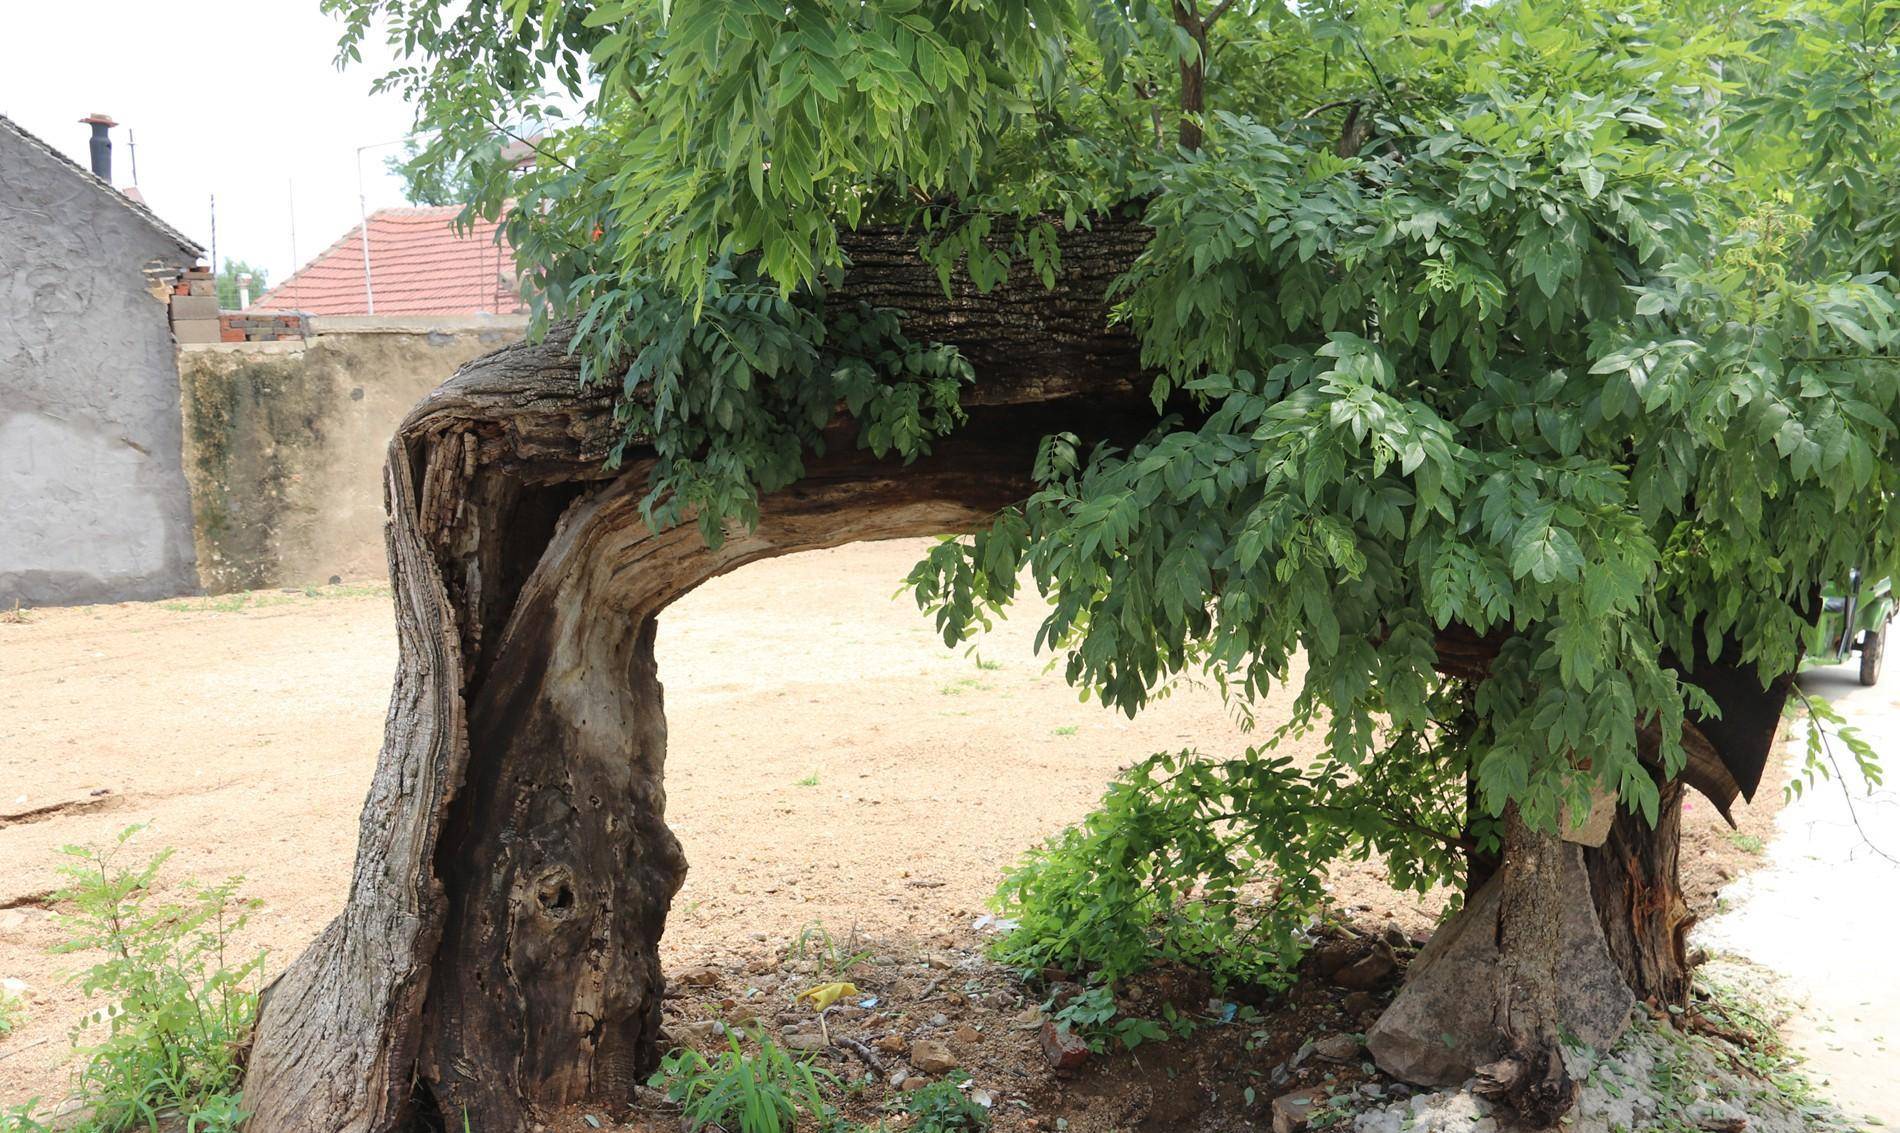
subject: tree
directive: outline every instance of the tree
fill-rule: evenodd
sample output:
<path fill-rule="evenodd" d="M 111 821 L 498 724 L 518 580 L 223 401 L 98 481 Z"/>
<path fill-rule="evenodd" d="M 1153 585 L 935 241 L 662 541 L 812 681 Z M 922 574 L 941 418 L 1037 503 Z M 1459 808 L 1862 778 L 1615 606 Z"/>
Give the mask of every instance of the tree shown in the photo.
<path fill-rule="evenodd" d="M 216 278 L 218 303 L 220 308 L 226 310 L 237 310 L 246 305 L 240 301 L 247 293 L 250 300 L 255 301 L 268 290 L 268 274 L 265 269 L 253 266 L 247 262 L 227 258 Z M 251 276 L 248 284 L 241 283 L 239 277 L 245 275 Z"/>
<path fill-rule="evenodd" d="M 476 177 L 467 163 L 434 147 L 422 145 L 414 137 L 404 140 L 402 154 L 385 157 L 384 168 L 404 181 L 404 197 L 411 205 L 426 206 L 462 205 L 474 197 Z"/>
<path fill-rule="evenodd" d="M 959 529 L 910 578 L 951 642 L 1015 596 L 1023 570 L 1054 606 L 1040 636 L 1082 690 L 1133 713 L 1179 673 L 1209 672 L 1243 709 L 1305 661 L 1294 721 L 1329 741 L 1319 767 L 1291 768 L 1266 746 L 1155 779 L 1232 835 L 1192 868 L 1271 864 L 1293 921 L 1310 913 L 1327 859 L 1379 851 L 1405 882 L 1455 880 L 1497 853 L 1482 1058 L 1494 1088 L 1529 1119 L 1554 1121 L 1575 1094 L 1559 1058 L 1561 914 L 1579 907 L 1620 987 L 1674 1005 L 1688 990 L 1674 840 L 1683 783 L 1727 806 L 1754 791 L 1821 582 L 1894 562 L 1896 295 L 1885 270 L 1900 244 L 1892 115 L 1898 6 L 1816 3 L 1344 6 L 1193 0 L 810 0 L 796 4 L 551 0 L 468 4 L 326 0 L 346 21 L 345 55 L 380 17 L 413 61 L 392 75 L 447 154 L 476 153 L 499 133 L 536 139 L 532 169 L 480 165 L 471 207 L 501 218 L 538 295 L 544 343 L 498 354 L 413 414 L 392 446 L 392 554 L 405 656 L 347 911 L 267 997 L 247 1092 L 262 1130 L 301 1128 L 318 1099 L 328 1128 L 385 1129 L 416 1104 L 507 1128 L 536 1104 L 621 1098 L 654 1054 L 660 926 L 684 865 L 659 813 L 664 726 L 650 644 L 659 610 L 702 578 L 766 554 L 894 533 Z M 1605 846 L 1580 855 L 1560 840 L 1603 798 L 1619 806 Z"/>

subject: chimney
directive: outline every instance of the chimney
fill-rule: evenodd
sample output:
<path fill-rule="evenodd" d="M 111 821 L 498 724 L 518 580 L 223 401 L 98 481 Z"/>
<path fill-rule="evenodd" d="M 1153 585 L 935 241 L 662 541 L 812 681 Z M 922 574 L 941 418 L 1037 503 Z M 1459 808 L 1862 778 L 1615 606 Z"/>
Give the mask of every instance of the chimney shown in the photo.
<path fill-rule="evenodd" d="M 117 124 L 110 116 L 97 113 L 79 121 L 92 127 L 90 142 L 90 156 L 92 172 L 108 184 L 112 182 L 111 160 L 112 146 L 108 131 Z"/>

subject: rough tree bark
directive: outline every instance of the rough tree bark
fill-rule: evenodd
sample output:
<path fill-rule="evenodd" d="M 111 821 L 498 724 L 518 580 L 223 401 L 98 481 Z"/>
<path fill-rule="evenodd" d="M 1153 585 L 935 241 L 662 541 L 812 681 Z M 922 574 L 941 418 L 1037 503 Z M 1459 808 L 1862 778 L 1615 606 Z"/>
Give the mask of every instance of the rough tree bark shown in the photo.
<path fill-rule="evenodd" d="M 1653 828 L 1629 811 L 1619 811 L 1604 844 L 1584 851 L 1591 894 L 1610 954 L 1635 997 L 1659 1008 L 1687 1005 L 1691 974 L 1686 947 L 1687 934 L 1696 919 L 1690 912 L 1679 883 L 1678 862 L 1680 843 L 1682 784 L 1663 785 L 1657 825 Z"/>
<path fill-rule="evenodd" d="M 1107 217 L 1065 239 L 1057 288 L 1032 283 L 946 298 L 905 235 L 879 229 L 853 235 L 847 293 L 906 310 L 912 338 L 957 343 L 979 374 L 965 401 L 970 423 L 911 466 L 873 460 L 855 449 L 852 423 L 841 420 L 804 480 L 763 500 L 760 526 L 708 550 L 691 527 L 651 533 L 637 519 L 648 467 L 637 453 L 615 474 L 602 464 L 616 436 L 608 398 L 583 392 L 561 341 L 511 347 L 470 365 L 413 409 L 391 442 L 386 476 L 387 534 L 400 652 L 382 751 L 361 818 L 357 859 L 346 909 L 265 994 L 245 1086 L 251 1133 L 386 1133 L 422 1107 L 483 1129 L 521 1128 L 535 1108 L 581 1101 L 613 1107 L 653 1061 L 662 984 L 657 942 L 686 865 L 664 819 L 665 706 L 652 651 L 664 607 L 705 579 L 765 557 L 853 541 L 965 530 L 1026 493 L 1034 446 L 1051 430 L 1126 439 L 1155 420 L 1134 341 L 1106 324 L 1104 293 L 1144 245 L 1145 229 Z M 1598 897 L 1636 910 L 1674 854 L 1605 857 L 1645 876 L 1622 887 L 1606 873 Z M 1454 631 L 1440 644 L 1447 672 L 1482 662 L 1486 649 Z M 1629 933 L 1633 956 L 1652 948 L 1656 929 Z"/>
<path fill-rule="evenodd" d="M 1533 1128 L 1549 1128 L 1574 1105 L 1579 1088 L 1564 1066 L 1559 1033 L 1559 962 L 1562 955 L 1560 928 L 1568 895 L 1564 883 L 1566 845 L 1554 835 L 1531 830 L 1513 805 L 1506 809 L 1500 875 L 1503 889 L 1497 921 L 1498 979 L 1493 988 L 1492 1024 L 1503 1048 L 1497 1060 L 1479 1068 L 1480 1090 L 1504 1100 Z"/>

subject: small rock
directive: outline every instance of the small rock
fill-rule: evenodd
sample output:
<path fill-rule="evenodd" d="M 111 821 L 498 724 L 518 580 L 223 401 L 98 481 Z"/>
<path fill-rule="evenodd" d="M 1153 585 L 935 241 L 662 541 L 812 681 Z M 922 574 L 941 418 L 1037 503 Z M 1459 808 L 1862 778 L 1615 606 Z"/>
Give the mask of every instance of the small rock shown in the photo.
<path fill-rule="evenodd" d="M 929 1084 L 929 1079 L 922 1075 L 908 1075 L 897 1085 L 899 1089 L 905 1092 L 914 1092 L 922 1089 Z"/>
<path fill-rule="evenodd" d="M 1322 1087 L 1313 1087 L 1284 1094 L 1274 1099 L 1271 1107 L 1273 1133 L 1298 1133 L 1306 1128 L 1314 1110 L 1327 1095 Z"/>
<path fill-rule="evenodd" d="M 1377 998 L 1367 991 L 1354 991 L 1345 996 L 1342 1001 L 1342 1008 L 1347 1015 L 1355 1018 L 1370 1010 L 1377 1010 Z"/>
<path fill-rule="evenodd" d="M 942 1027 L 947 1025 L 949 1021 L 947 1015 L 940 1012 L 931 1015 L 927 1021 L 928 1025 L 932 1027 Z"/>
<path fill-rule="evenodd" d="M 1360 1049 L 1360 1042 L 1350 1034 L 1335 1034 L 1326 1036 L 1316 1041 L 1313 1045 L 1315 1055 L 1324 1060 L 1337 1063 L 1352 1062 L 1357 1056 Z"/>
<path fill-rule="evenodd" d="M 1408 948 L 1410 944 L 1409 938 L 1399 927 L 1396 922 L 1388 921 L 1382 930 L 1381 937 L 1388 947 L 1396 950 Z"/>
<path fill-rule="evenodd" d="M 1382 984 L 1397 971 L 1397 961 L 1388 949 L 1381 947 L 1338 970 L 1331 976 L 1334 983 L 1345 988 L 1368 991 Z"/>
<path fill-rule="evenodd" d="M 1354 960 L 1357 949 L 1350 941 L 1330 940 L 1315 947 L 1311 952 L 1315 967 L 1322 976 L 1330 977 Z"/>
<path fill-rule="evenodd" d="M 690 987 L 710 987 L 718 985 L 721 978 L 719 970 L 709 965 L 699 965 L 682 970 L 674 974 L 674 983 Z"/>
<path fill-rule="evenodd" d="M 1006 1009 L 1014 1006 L 1016 1002 L 1016 995 L 1006 990 L 996 990 L 985 994 L 981 999 L 984 1004 L 994 1009 Z"/>
<path fill-rule="evenodd" d="M 959 1062 L 942 1042 L 930 1039 L 919 1039 L 911 1044 L 908 1057 L 912 1066 L 923 1073 L 932 1074 L 940 1074 L 956 1068 Z"/>
<path fill-rule="evenodd" d="M 1013 1029 L 1022 1030 L 1036 1029 L 1043 1025 L 1045 1020 L 1041 1008 L 1032 1005 L 1013 1017 L 1010 1024 Z"/>
<path fill-rule="evenodd" d="M 883 1035 L 874 1041 L 873 1045 L 879 1050 L 887 1053 L 902 1054 L 907 1050 L 908 1045 L 903 1036 L 892 1033 Z"/>
<path fill-rule="evenodd" d="M 14 932 L 26 926 L 28 918 L 26 913 L 20 910 L 15 909 L 0 912 L 0 932 Z"/>
<path fill-rule="evenodd" d="M 1040 1032 L 1040 1044 L 1045 1058 L 1054 1069 L 1064 1071 L 1077 1069 L 1086 1062 L 1090 1052 L 1086 1043 L 1070 1032 L 1059 1028 L 1053 1022 L 1044 1022 Z"/>
<path fill-rule="evenodd" d="M 981 1039 L 981 1033 L 974 1027 L 968 1024 L 962 1024 L 954 1031 L 954 1038 L 960 1043 L 968 1045 L 978 1043 Z"/>
<path fill-rule="evenodd" d="M 911 1077 L 910 1071 L 903 1067 L 898 1067 L 891 1070 L 889 1080 L 889 1084 L 894 1088 L 901 1088 L 904 1082 Z"/>
<path fill-rule="evenodd" d="M 789 1049 L 803 1051 L 816 1051 L 825 1049 L 828 1045 L 824 1035 L 815 1031 L 795 1031 L 784 1033 L 781 1038 L 781 1045 Z"/>
<path fill-rule="evenodd" d="M 722 1028 L 717 1021 L 702 1021 L 684 1022 L 672 1024 L 669 1028 L 676 1040 L 696 1044 L 706 1042 L 719 1034 Z"/>

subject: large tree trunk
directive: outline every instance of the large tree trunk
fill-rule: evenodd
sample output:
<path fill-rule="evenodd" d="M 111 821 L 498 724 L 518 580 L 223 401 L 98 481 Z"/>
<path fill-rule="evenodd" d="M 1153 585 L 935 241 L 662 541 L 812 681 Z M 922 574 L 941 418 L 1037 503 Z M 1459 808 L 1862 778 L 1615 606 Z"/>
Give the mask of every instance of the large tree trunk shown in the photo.
<path fill-rule="evenodd" d="M 653 1060 L 662 983 L 656 952 L 667 908 L 686 866 L 664 819 L 665 717 L 653 646 L 663 608 L 707 578 L 765 557 L 860 540 L 968 530 L 1028 491 L 1034 448 L 1051 430 L 1125 441 L 1155 421 L 1133 338 L 1107 325 L 1105 294 L 1147 239 L 1139 225 L 1101 217 L 1094 229 L 1066 236 L 1057 288 L 1032 283 L 946 298 L 908 236 L 884 230 L 854 234 L 846 295 L 905 309 L 912 338 L 958 344 L 979 374 L 964 402 L 971 421 L 912 466 L 873 460 L 854 448 L 855 426 L 840 419 L 804 480 L 763 500 L 759 527 L 709 550 L 691 527 L 652 533 L 637 518 L 648 470 L 640 453 L 611 475 L 602 462 L 617 436 L 609 398 L 581 391 L 562 340 L 512 347 L 471 364 L 409 414 L 391 444 L 385 489 L 400 658 L 379 761 L 361 819 L 357 859 L 346 909 L 265 994 L 245 1086 L 252 1133 L 386 1133 L 420 1106 L 480 1129 L 521 1129 L 535 1108 L 571 1102 L 618 1106 Z M 1482 669 L 1496 646 L 1452 628 L 1439 643 L 1448 674 Z M 1639 956 L 1657 939 L 1648 929 L 1627 941 Z M 1605 883 L 1600 891 L 1638 896 L 1651 890 Z"/>

